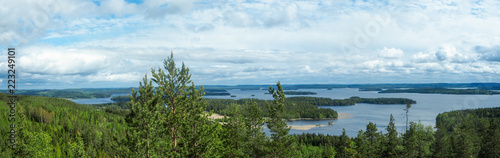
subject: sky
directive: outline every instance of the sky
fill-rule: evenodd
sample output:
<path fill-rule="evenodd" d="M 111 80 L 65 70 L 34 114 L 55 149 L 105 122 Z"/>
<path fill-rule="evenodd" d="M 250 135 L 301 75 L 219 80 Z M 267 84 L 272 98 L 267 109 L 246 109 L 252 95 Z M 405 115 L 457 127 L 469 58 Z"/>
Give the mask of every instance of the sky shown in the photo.
<path fill-rule="evenodd" d="M 198 0 L 76 0 L 0 0 L 0 72 L 1 88 L 7 89 L 7 48 L 16 48 L 16 89 L 29 89 L 93 88 L 138 86 L 147 73 L 150 78 L 151 70 L 162 67 L 163 61 L 173 52 L 175 60 L 179 66 L 183 63 L 190 69 L 194 83 L 198 85 L 241 85 L 272 84 L 279 81 L 283 84 L 348 84 L 371 83 L 446 83 L 499 82 L 500 76 L 500 0 L 467 1 L 455 0 L 433 1 L 429 0 L 415 1 L 388 0 L 384 1 L 330 0 L 279 1 L 275 0 L 250 1 L 238 0 L 216 1 Z"/>

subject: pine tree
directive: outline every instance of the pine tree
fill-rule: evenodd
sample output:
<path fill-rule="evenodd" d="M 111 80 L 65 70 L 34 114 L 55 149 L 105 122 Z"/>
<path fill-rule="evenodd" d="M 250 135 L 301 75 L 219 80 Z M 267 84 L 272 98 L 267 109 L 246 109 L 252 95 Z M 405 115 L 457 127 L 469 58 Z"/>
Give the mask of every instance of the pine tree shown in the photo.
<path fill-rule="evenodd" d="M 184 122 L 183 118 L 187 115 L 184 111 L 185 111 L 185 105 L 188 99 L 187 97 L 188 89 L 187 84 L 191 83 L 189 72 L 189 69 L 183 64 L 181 69 L 177 68 L 173 58 L 173 53 L 171 53 L 171 57 L 164 61 L 164 68 L 167 72 L 166 73 L 159 67 L 156 73 L 154 69 L 151 70 L 153 76 L 153 80 L 158 86 L 158 95 L 159 93 L 166 107 L 167 105 L 167 110 L 164 116 L 165 123 L 167 127 L 167 132 L 172 142 L 173 146 L 172 152 L 178 153 L 178 145 L 180 137 L 180 132 L 179 130 Z"/>
<path fill-rule="evenodd" d="M 400 154 L 402 147 L 400 146 L 401 142 L 399 136 L 398 138 L 398 133 L 395 126 L 394 119 L 393 115 L 391 113 L 390 117 L 390 121 L 386 129 L 387 131 L 387 135 L 386 133 L 387 139 L 385 143 L 385 150 L 383 154 L 384 157 L 400 157 Z"/>
<path fill-rule="evenodd" d="M 207 114 L 202 111 L 207 107 L 203 99 L 203 86 L 198 91 L 191 80 L 191 76 L 189 73 L 189 69 L 183 63 L 181 68 L 176 67 L 172 52 L 171 55 L 167 60 L 164 60 L 164 71 L 160 68 L 156 71 L 152 69 L 153 80 L 158 86 L 156 88 L 162 101 L 162 105 L 166 106 L 162 118 L 166 128 L 164 132 L 171 138 L 165 140 L 171 141 L 166 145 L 170 146 L 172 152 L 167 152 L 169 157 L 202 157 L 203 155 L 212 152 L 208 149 L 214 149 L 211 144 L 218 141 L 212 140 L 218 137 L 213 135 L 214 130 L 218 125 L 208 121 Z"/>
<path fill-rule="evenodd" d="M 181 109 L 183 109 L 184 115 L 181 122 L 179 130 L 180 133 L 183 152 L 182 155 L 184 157 L 206 157 L 207 152 L 215 153 L 209 149 L 213 149 L 210 147 L 217 147 L 211 143 L 213 143 L 214 139 L 219 139 L 212 134 L 219 131 L 212 130 L 220 125 L 216 123 L 210 122 L 209 123 L 208 114 L 203 111 L 206 109 L 206 104 L 203 98 L 204 93 L 203 92 L 204 88 L 202 85 L 198 91 L 195 86 L 191 81 L 191 86 L 188 87 L 187 95 L 183 98 L 187 98 L 187 100 Z"/>
<path fill-rule="evenodd" d="M 356 146 L 355 145 L 351 140 L 351 138 L 347 136 L 344 127 L 342 133 L 342 134 L 340 137 L 340 141 L 338 157 L 343 158 L 361 157 L 361 155 L 355 150 Z"/>
<path fill-rule="evenodd" d="M 78 157 L 78 158 L 82 157 L 84 158 L 89 157 L 85 151 L 84 148 L 85 148 L 83 140 L 80 133 L 81 132 L 77 132 L 76 139 L 75 141 L 69 143 L 69 149 L 68 154 L 69 152 L 69 157 Z"/>
<path fill-rule="evenodd" d="M 226 115 L 224 119 L 228 121 L 224 124 L 224 126 L 226 130 L 225 135 L 226 133 L 226 143 L 228 147 L 229 153 L 228 152 L 228 157 L 242 157 L 245 155 L 243 151 L 244 150 L 246 146 L 245 145 L 247 137 L 246 136 L 247 132 L 245 128 L 245 125 L 244 118 L 241 113 L 240 107 L 241 106 L 236 104 L 232 104 L 229 109 L 226 110 L 230 111 L 226 113 L 232 117 L 227 118 Z"/>
<path fill-rule="evenodd" d="M 434 133 L 432 127 L 424 128 L 424 125 L 420 123 L 410 122 L 410 126 L 408 130 L 404 133 L 403 137 L 404 141 L 403 140 L 403 145 L 405 148 L 405 157 L 430 157 L 431 155 L 430 147 L 434 140 Z"/>
<path fill-rule="evenodd" d="M 269 113 L 270 120 L 267 126 L 271 133 L 271 140 L 269 148 L 270 150 L 270 156 L 275 157 L 290 157 L 291 151 L 294 151 L 294 142 L 292 137 L 288 135 L 290 129 L 287 125 L 284 119 L 284 107 L 286 98 L 281 85 L 279 81 L 276 83 L 277 89 L 274 89 L 271 85 L 269 88 L 269 93 L 273 95 L 274 100 L 272 104 L 267 103 L 267 106 Z"/>
<path fill-rule="evenodd" d="M 366 127 L 365 135 L 367 139 L 368 146 L 366 152 L 362 155 L 364 155 L 367 157 L 376 157 L 380 151 L 379 147 L 380 145 L 378 140 L 379 140 L 380 135 L 377 131 L 376 123 L 375 125 L 373 122 L 369 122 L 369 123 Z"/>
<path fill-rule="evenodd" d="M 247 111 L 249 115 L 245 119 L 245 125 L 247 130 L 248 143 L 248 147 L 246 148 L 247 152 L 246 153 L 251 157 L 262 157 L 265 155 L 266 149 L 264 145 L 268 142 L 268 139 L 263 131 L 264 120 L 262 118 L 262 110 L 258 107 L 256 102 L 255 102 L 251 100 L 250 101 L 249 105 L 247 102 L 246 111 Z"/>
<path fill-rule="evenodd" d="M 161 121 L 163 116 L 161 114 L 163 108 L 158 92 L 154 88 L 151 79 L 148 83 L 147 74 L 143 79 L 143 81 L 139 87 L 139 91 L 132 90 L 132 94 L 130 97 L 130 113 L 126 119 L 129 127 L 128 134 L 129 145 L 131 150 L 136 156 L 143 157 L 148 157 L 161 156 L 159 155 L 154 155 L 157 153 L 163 153 L 155 147 L 160 143 L 162 137 L 160 128 L 161 130 L 163 127 Z M 137 95 L 137 91 L 141 94 Z"/>
<path fill-rule="evenodd" d="M 27 157 L 54 157 L 55 155 L 53 152 L 53 147 L 51 143 L 52 139 L 48 134 L 42 131 L 38 132 L 27 132 L 28 141 L 25 147 L 25 152 L 28 154 Z M 86 151 L 81 151 L 84 152 Z"/>
<path fill-rule="evenodd" d="M 500 130 L 498 122 L 493 118 L 489 118 L 489 126 L 487 130 L 485 131 L 485 135 L 483 138 L 482 146 L 481 151 L 479 157 L 481 157 L 500 158 Z"/>
<path fill-rule="evenodd" d="M 369 153 L 370 144 L 368 142 L 367 138 L 365 134 L 366 133 L 362 131 L 364 130 L 359 130 L 356 138 L 354 138 L 354 142 L 356 145 L 356 149 L 360 155 L 367 157 Z"/>

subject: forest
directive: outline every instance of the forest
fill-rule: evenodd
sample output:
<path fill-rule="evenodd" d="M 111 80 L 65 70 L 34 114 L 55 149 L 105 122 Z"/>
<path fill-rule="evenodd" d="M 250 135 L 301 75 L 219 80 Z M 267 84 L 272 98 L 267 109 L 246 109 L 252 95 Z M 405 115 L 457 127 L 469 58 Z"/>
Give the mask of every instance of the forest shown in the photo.
<path fill-rule="evenodd" d="M 455 89 L 437 88 L 418 88 L 414 89 L 391 89 L 379 91 L 379 93 L 424 93 L 443 94 L 466 94 L 483 95 L 487 95 L 500 94 L 500 92 L 482 89 Z"/>
<path fill-rule="evenodd" d="M 293 104 L 288 101 L 280 82 L 268 89 L 274 100 L 262 101 L 246 100 L 232 104 L 225 112 L 232 117 L 226 117 L 223 122 L 217 122 L 206 117 L 212 112 L 205 113 L 209 99 L 203 99 L 203 87 L 196 88 L 190 79 L 189 70 L 186 66 L 177 67 L 171 55 L 164 63 L 164 70 L 152 70 L 152 77 L 145 76 L 137 89 L 132 89 L 130 101 L 126 103 L 130 110 L 125 113 L 120 113 L 121 107 L 111 104 L 117 111 L 113 112 L 107 105 L 93 106 L 77 104 L 66 99 L 37 96 L 18 95 L 16 103 L 16 121 L 12 122 L 8 121 L 9 110 L 7 94 L 0 94 L 0 157 L 395 157 L 500 157 L 500 151 L 500 108 L 475 109 L 446 112 L 437 116 L 436 131 L 430 126 L 426 127 L 418 122 L 410 122 L 404 133 L 398 133 L 391 114 L 388 118 L 388 123 L 384 129 L 378 129 L 376 124 L 368 122 L 365 130 L 359 130 L 357 137 L 349 137 L 344 133 L 338 136 L 305 133 L 298 135 L 289 135 L 290 128 L 284 119 L 287 115 L 286 107 Z M 11 123 L 16 123 L 16 145 L 12 149 L 8 140 Z M 270 135 L 263 132 L 264 127 L 269 129 Z M 258 102 L 264 102 L 265 108 L 260 106 Z"/>
<path fill-rule="evenodd" d="M 76 99 L 95 98 L 105 98 L 109 97 L 113 94 L 118 93 L 130 93 L 131 89 L 132 88 L 86 88 L 82 89 L 53 89 L 31 90 L 16 90 L 16 94 L 22 95 L 37 96 L 53 97 L 62 98 Z M 6 90 L 1 90 L 0 92 L 3 93 L 8 93 L 8 91 Z"/>

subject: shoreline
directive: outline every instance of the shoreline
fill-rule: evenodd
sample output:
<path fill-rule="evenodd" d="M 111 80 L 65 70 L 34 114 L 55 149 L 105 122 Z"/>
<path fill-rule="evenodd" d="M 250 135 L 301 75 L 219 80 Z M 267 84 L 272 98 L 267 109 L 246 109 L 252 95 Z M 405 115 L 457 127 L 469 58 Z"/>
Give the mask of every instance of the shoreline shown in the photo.
<path fill-rule="evenodd" d="M 339 116 L 341 116 L 337 119 L 342 119 L 353 118 L 354 116 L 348 113 L 339 113 Z"/>
<path fill-rule="evenodd" d="M 310 118 L 295 118 L 293 119 L 287 119 L 287 121 L 291 121 L 294 122 L 292 121 L 305 120 L 309 120 L 313 121 L 318 120 L 335 120 L 340 118 L 322 118 L 318 119 Z"/>
<path fill-rule="evenodd" d="M 342 119 L 351 118 L 354 116 L 348 113 L 339 113 L 339 117 L 337 118 L 322 118 L 318 119 L 310 118 L 298 118 L 290 119 L 286 119 L 286 121 L 290 121 L 290 122 L 302 120 L 314 121 L 323 120 L 335 120 Z M 219 119 L 224 118 L 224 116 L 216 113 L 211 114 L 213 115 L 208 116 L 208 118 L 213 119 Z"/>
<path fill-rule="evenodd" d="M 316 125 L 290 125 L 288 126 L 292 129 L 299 130 L 308 130 L 312 128 L 319 127 L 324 127 L 328 125 L 318 125 L 320 126 Z"/>

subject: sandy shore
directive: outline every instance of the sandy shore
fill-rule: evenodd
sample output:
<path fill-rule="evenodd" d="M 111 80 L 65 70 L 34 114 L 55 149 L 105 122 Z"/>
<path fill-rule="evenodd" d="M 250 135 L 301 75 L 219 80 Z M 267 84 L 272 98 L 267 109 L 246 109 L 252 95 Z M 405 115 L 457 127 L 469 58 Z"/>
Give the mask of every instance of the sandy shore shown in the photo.
<path fill-rule="evenodd" d="M 347 113 L 339 113 L 340 117 L 337 119 L 341 119 L 352 118 L 353 116 Z"/>
<path fill-rule="evenodd" d="M 324 118 L 320 119 L 308 118 L 297 118 L 293 119 L 287 119 L 287 121 L 291 121 L 306 120 L 334 120 L 337 118 Z"/>
<path fill-rule="evenodd" d="M 319 125 L 321 126 L 313 125 L 301 125 L 303 126 L 297 125 L 293 125 L 289 126 L 293 129 L 300 130 L 308 130 L 315 127 L 322 127 L 327 125 Z"/>
<path fill-rule="evenodd" d="M 223 115 L 219 115 L 219 114 L 214 113 L 207 118 L 212 119 L 220 119 L 225 117 Z"/>

